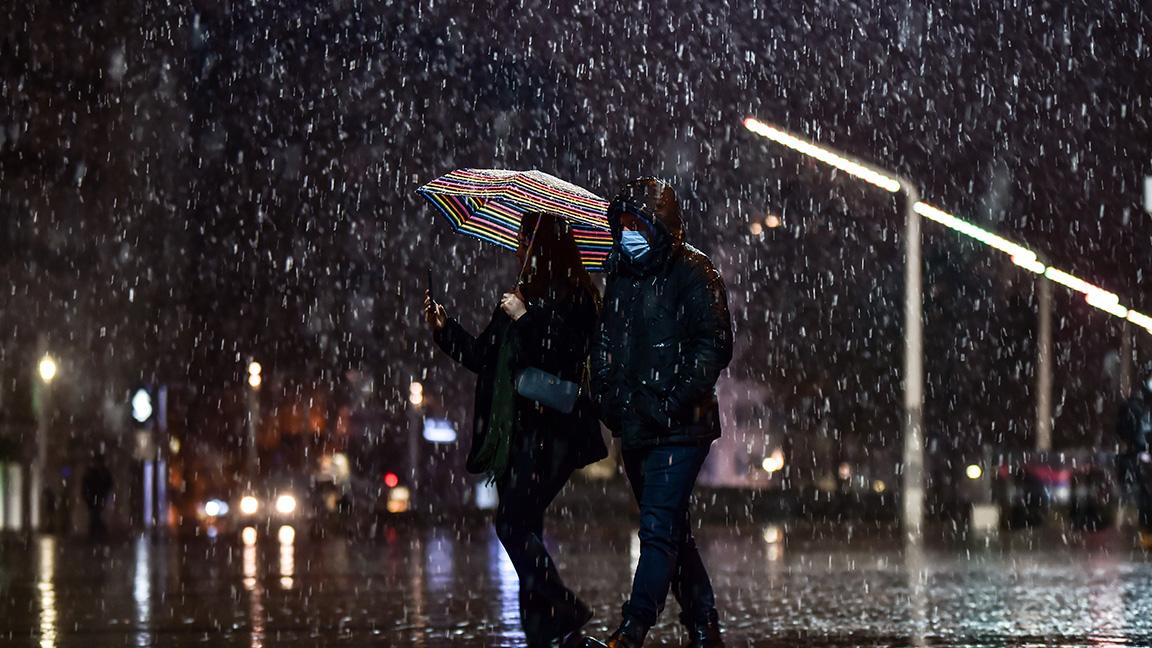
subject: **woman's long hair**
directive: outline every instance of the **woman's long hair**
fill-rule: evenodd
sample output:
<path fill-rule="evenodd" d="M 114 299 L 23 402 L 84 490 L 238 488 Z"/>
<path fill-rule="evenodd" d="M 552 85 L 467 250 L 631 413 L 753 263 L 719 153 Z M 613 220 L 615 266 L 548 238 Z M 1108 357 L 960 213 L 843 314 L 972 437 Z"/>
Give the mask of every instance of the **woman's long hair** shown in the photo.
<path fill-rule="evenodd" d="M 546 212 L 527 212 L 521 219 L 519 239 L 521 252 L 526 254 L 518 288 L 527 299 L 548 297 L 553 299 L 576 298 L 585 295 L 590 298 L 599 306 L 599 294 L 589 273 L 584 266 L 567 220 L 562 217 Z"/>

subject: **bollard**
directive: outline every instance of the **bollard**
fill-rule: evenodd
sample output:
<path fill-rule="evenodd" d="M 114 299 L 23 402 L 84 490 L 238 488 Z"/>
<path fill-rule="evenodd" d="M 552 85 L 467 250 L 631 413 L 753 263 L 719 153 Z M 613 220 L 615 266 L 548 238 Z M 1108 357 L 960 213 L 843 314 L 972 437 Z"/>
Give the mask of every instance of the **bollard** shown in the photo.
<path fill-rule="evenodd" d="M 997 535 L 1000 527 L 1000 507 L 992 503 L 976 503 L 971 506 L 969 529 L 972 535 L 981 537 Z"/>

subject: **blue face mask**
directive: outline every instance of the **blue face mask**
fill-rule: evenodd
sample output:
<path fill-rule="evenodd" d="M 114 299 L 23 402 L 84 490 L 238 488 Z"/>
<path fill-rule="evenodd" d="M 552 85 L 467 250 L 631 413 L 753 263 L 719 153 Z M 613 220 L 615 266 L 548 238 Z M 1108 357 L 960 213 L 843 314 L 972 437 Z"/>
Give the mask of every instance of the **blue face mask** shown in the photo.
<path fill-rule="evenodd" d="M 624 252 L 633 260 L 637 260 L 644 256 L 650 249 L 650 245 L 646 238 L 638 231 L 626 230 L 622 232 L 620 244 Z"/>

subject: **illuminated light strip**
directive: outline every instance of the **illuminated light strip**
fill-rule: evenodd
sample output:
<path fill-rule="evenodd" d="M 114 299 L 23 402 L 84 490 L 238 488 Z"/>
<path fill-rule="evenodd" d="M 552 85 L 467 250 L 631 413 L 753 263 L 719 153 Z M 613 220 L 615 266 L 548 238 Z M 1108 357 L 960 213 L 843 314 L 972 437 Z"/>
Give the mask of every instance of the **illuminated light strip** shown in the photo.
<path fill-rule="evenodd" d="M 1152 334 L 1152 317 L 1136 311 L 1134 310 L 1129 310 L 1127 314 L 1127 320 L 1135 324 L 1144 328 Z"/>
<path fill-rule="evenodd" d="M 1013 263 L 1036 274 L 1043 274 L 1046 270 L 1046 266 L 1034 258 L 1024 258 L 1014 255 L 1012 258 Z"/>
<path fill-rule="evenodd" d="M 1028 249 L 972 224 L 927 203 L 919 202 L 914 207 L 915 211 L 921 215 L 986 244 L 1019 259 L 1016 264 L 1021 265 L 1028 261 L 1036 261 L 1038 254 Z"/>
<path fill-rule="evenodd" d="M 918 214 L 977 240 L 1010 255 L 1014 264 L 1084 294 L 1089 304 L 1117 317 L 1128 320 L 1152 333 L 1152 318 L 1119 304 L 1119 296 L 1086 281 L 1040 262 L 1037 253 L 924 202 L 917 202 L 913 208 Z M 744 119 L 743 124 L 748 130 L 791 149 L 835 167 L 891 193 L 897 193 L 902 186 L 898 179 L 865 166 L 811 142 L 801 139 L 750 116 Z"/>
<path fill-rule="evenodd" d="M 771 126 L 752 117 L 747 117 L 744 121 L 744 125 L 749 130 L 787 147 L 826 163 L 891 193 L 900 191 L 901 185 L 897 179 L 883 174 L 807 141 L 803 140 Z"/>
<path fill-rule="evenodd" d="M 1102 291 L 1088 294 L 1087 299 L 1087 303 L 1104 311 L 1123 319 L 1127 317 L 1129 309 L 1119 304 L 1119 298 L 1115 294 Z"/>
<path fill-rule="evenodd" d="M 1106 306 L 1119 304 L 1119 296 L 1114 293 L 1102 290 L 1098 290 L 1088 294 L 1087 299 L 1088 303 L 1101 308 Z"/>
<path fill-rule="evenodd" d="M 1050 266 L 1045 273 L 1045 277 L 1055 282 L 1082 293 L 1088 295 L 1095 292 L 1104 292 L 1100 288 L 1077 277 Z"/>

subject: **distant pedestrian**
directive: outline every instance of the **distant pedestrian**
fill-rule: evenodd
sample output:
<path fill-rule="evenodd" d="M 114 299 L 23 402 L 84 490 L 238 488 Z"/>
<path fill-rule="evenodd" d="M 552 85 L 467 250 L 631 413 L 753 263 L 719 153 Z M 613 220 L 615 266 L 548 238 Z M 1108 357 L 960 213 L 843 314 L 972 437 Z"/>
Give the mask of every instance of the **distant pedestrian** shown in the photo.
<path fill-rule="evenodd" d="M 1119 476 L 1123 492 L 1136 499 L 1141 542 L 1152 549 L 1152 456 L 1149 451 L 1152 440 L 1152 368 L 1144 374 L 1143 379 L 1130 396 L 1121 406 L 1116 426 L 1116 435 L 1120 443 L 1120 450 L 1117 457 Z"/>
<path fill-rule="evenodd" d="M 89 515 L 89 536 L 94 539 L 102 539 L 106 536 L 107 528 L 103 518 L 103 511 L 114 486 L 113 477 L 105 462 L 105 456 L 101 453 L 95 454 L 85 472 L 82 483 L 82 493 Z"/>
<path fill-rule="evenodd" d="M 566 220 L 548 214 L 530 213 L 522 217 L 517 255 L 523 267 L 518 287 L 504 294 L 484 331 L 474 338 L 426 293 L 424 309 L 436 343 L 452 358 L 477 374 L 471 446 L 467 460 L 467 470 L 493 478 L 500 498 L 495 520 L 497 534 L 518 575 L 521 623 L 529 646 L 581 646 L 585 639 L 580 629 L 592 618 L 592 611 L 564 584 L 543 540 L 544 513 L 575 470 L 607 456 L 594 406 L 585 390 L 574 388 L 586 382 L 588 355 L 598 316 L 600 296 L 582 261 Z M 548 391 L 547 383 L 571 385 L 578 397 L 562 410 L 542 392 L 536 400 L 525 395 L 524 376 L 537 376 L 538 392 Z"/>
<path fill-rule="evenodd" d="M 603 421 L 622 442 L 624 467 L 640 510 L 640 554 L 629 599 L 623 608 L 623 622 L 609 640 L 610 646 L 641 646 L 663 609 L 670 588 L 681 607 L 680 620 L 688 631 L 690 647 L 711 647 L 723 645 L 712 585 L 690 530 L 689 501 L 699 472 L 721 427 L 715 384 L 732 357 L 732 331 L 725 286 L 707 255 L 686 243 L 680 205 L 672 187 L 652 177 L 629 182 L 611 203 L 607 214 L 615 242 L 607 265 L 608 274 L 603 314 L 592 356 L 593 382 Z"/>

